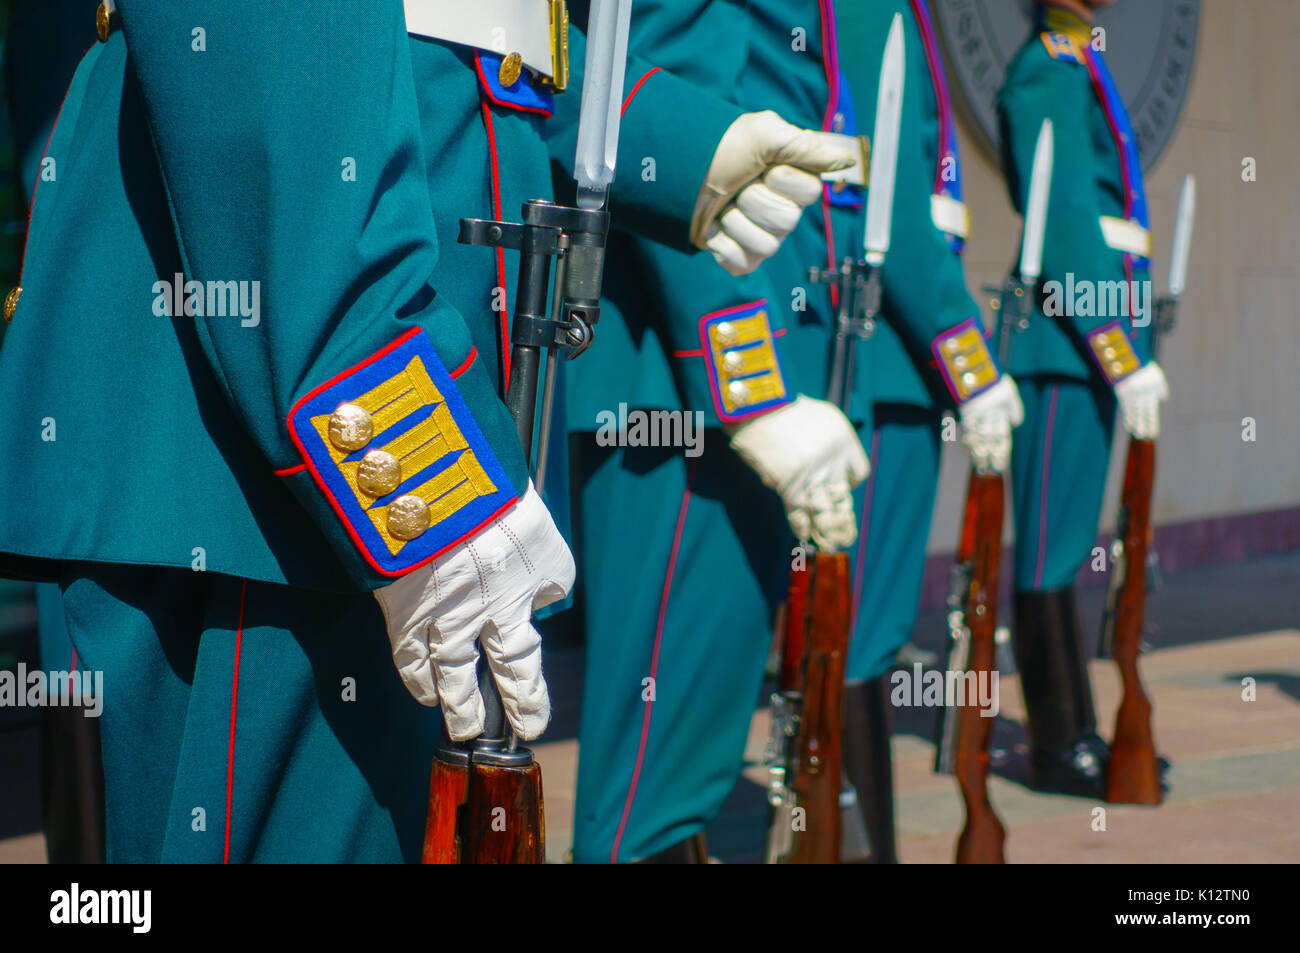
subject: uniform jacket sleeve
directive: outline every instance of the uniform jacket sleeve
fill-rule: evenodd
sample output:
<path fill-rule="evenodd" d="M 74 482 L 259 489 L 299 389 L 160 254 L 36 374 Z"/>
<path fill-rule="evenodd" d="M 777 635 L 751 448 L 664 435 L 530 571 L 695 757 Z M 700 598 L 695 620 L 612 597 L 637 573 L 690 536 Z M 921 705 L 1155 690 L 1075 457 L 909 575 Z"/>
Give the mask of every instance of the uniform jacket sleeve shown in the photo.
<path fill-rule="evenodd" d="M 689 240 L 689 228 L 696 201 L 716 148 L 726 130 L 745 110 L 683 79 L 634 50 L 629 52 L 624 85 L 624 105 L 615 180 L 610 205 L 618 227 L 682 251 L 695 251 Z M 558 178 L 564 185 L 572 177 L 586 47 L 582 30 L 573 29 L 570 37 L 571 90 L 557 98 L 555 117 L 548 124 L 548 139 Z M 590 4 L 582 0 L 571 5 L 571 22 L 585 29 Z M 633 29 L 640 14 L 634 4 Z"/>
<path fill-rule="evenodd" d="M 466 322 L 427 284 L 437 256 L 401 2 L 390 0 L 365 5 L 364 29 L 338 28 L 358 16 L 356 5 L 334 0 L 304 7 L 251 0 L 118 0 L 132 70 L 142 90 L 187 281 L 244 283 L 259 306 L 257 317 L 176 317 L 192 322 L 238 420 L 321 525 L 357 584 L 371 589 L 428 561 L 508 507 L 525 486 L 525 464 L 509 416 L 472 348 Z M 329 430 L 335 408 L 346 403 L 365 411 L 371 438 L 360 425 Z M 379 457 L 368 483 L 361 475 L 373 450 L 397 460 L 400 484 L 388 493 L 394 472 Z"/>

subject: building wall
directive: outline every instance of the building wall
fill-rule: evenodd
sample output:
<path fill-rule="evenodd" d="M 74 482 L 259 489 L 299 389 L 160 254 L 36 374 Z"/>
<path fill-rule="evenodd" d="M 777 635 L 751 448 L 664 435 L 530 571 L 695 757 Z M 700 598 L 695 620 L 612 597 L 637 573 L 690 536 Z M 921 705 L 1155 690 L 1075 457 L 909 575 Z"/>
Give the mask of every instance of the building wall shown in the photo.
<path fill-rule="evenodd" d="M 1158 526 L 1212 520 L 1216 529 L 1206 543 L 1246 525 L 1266 532 L 1272 519 L 1217 519 L 1300 507 L 1300 179 L 1295 172 L 1300 136 L 1300 3 L 1294 0 L 1204 0 L 1195 73 L 1178 131 L 1147 180 L 1152 216 L 1154 293 L 1164 294 L 1179 189 L 1187 172 L 1197 177 L 1198 206 L 1187 288 L 1177 330 L 1162 345 L 1161 362 L 1169 376 L 1172 393 L 1160 442 L 1154 516 Z M 1011 209 L 997 162 L 962 129 L 964 184 L 973 219 L 973 234 L 966 251 L 967 282 L 979 301 L 987 300 L 980 287 L 999 282 L 1016 254 L 1021 222 Z M 955 549 L 967 462 L 958 445 L 946 447 L 939 499 L 928 547 L 933 554 Z M 1117 434 L 1102 530 L 1113 530 L 1125 441 Z M 1242 181 L 1243 158 L 1256 159 L 1257 182 Z M 1256 441 L 1242 441 L 1244 417 L 1256 421 Z"/>

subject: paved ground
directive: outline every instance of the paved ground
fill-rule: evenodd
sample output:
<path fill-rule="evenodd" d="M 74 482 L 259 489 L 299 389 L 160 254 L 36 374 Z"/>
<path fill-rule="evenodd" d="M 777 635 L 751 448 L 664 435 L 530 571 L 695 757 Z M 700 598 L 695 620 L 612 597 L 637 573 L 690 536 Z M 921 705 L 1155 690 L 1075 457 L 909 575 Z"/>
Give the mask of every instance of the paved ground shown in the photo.
<path fill-rule="evenodd" d="M 1005 677 L 993 746 L 1005 752 L 990 783 L 992 801 L 1009 831 L 1006 849 L 1009 862 L 1125 863 L 1186 862 L 1300 862 L 1300 553 L 1223 567 L 1191 570 L 1167 578 L 1165 588 L 1150 597 L 1152 651 L 1141 659 L 1144 680 L 1154 703 L 1157 747 L 1172 763 L 1169 798 L 1158 808 L 1106 806 L 1105 831 L 1094 831 L 1094 801 L 1038 794 L 1025 788 L 1025 736 L 1018 678 Z M 932 774 L 934 710 L 897 710 L 893 741 L 901 860 L 905 862 L 950 862 L 964 811 L 953 779 Z M 767 736 L 767 710 L 760 707 L 753 718 L 745 774 L 708 834 L 711 853 L 724 862 L 756 862 L 760 856 L 765 818 L 763 751 Z M 550 742 L 537 746 L 546 777 L 548 857 L 562 861 L 570 839 L 577 746 L 572 737 L 575 712 L 568 706 L 558 712 Z M 1120 692 L 1114 665 L 1097 660 L 1090 668 L 1103 735 L 1109 735 Z M 552 697 L 573 698 L 559 686 L 580 679 L 580 652 L 562 649 L 548 658 L 548 677 L 557 685 Z M 914 639 L 937 650 L 945 637 L 943 617 L 934 613 L 920 619 Z M 1087 631 L 1096 631 L 1103 592 L 1084 592 L 1082 609 Z M 1255 701 L 1243 701 L 1243 679 L 1255 679 Z"/>
<path fill-rule="evenodd" d="M 1014 675 L 1004 678 L 994 745 L 1005 753 L 990 784 L 993 801 L 1008 830 L 1007 855 L 1010 862 L 1120 863 L 1125 862 L 1298 862 L 1300 852 L 1300 553 L 1223 567 L 1192 570 L 1167 578 L 1165 589 L 1150 598 L 1154 650 L 1143 657 L 1142 670 L 1155 707 L 1156 738 L 1160 751 L 1173 762 L 1170 797 L 1160 808 L 1106 807 L 1105 831 L 1095 830 L 1095 802 L 1035 794 L 1023 785 L 1025 757 L 1019 687 Z M 931 773 L 933 709 L 898 709 L 894 744 L 901 856 L 904 862 L 949 862 L 963 817 L 954 781 Z M 547 671 L 558 710 L 546 743 L 535 747 L 544 765 L 549 860 L 562 861 L 570 843 L 576 761 L 577 698 L 581 679 L 581 649 L 559 646 L 548 653 Z M 30 779 L 36 776 L 34 732 L 17 726 L 0 732 L 0 863 L 44 858 Z M 712 853 L 723 862 L 757 862 L 762 843 L 765 812 L 761 756 L 766 737 L 767 711 L 760 708 L 754 715 L 745 775 L 708 833 Z M 1095 662 L 1091 671 L 1104 734 L 1108 734 L 1120 689 L 1111 663 Z M 920 619 L 914 639 L 936 649 L 944 638 L 943 619 L 935 613 Z M 1094 632 L 1102 593 L 1084 593 L 1084 623 Z M 1245 679 L 1254 679 L 1254 701 L 1242 698 Z"/>

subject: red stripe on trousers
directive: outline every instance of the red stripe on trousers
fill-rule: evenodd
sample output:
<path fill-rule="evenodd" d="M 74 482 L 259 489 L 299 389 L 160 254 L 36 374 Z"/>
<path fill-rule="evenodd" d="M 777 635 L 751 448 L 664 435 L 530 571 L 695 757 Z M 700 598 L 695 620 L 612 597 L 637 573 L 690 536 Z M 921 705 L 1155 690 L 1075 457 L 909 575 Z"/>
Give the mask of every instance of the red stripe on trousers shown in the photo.
<path fill-rule="evenodd" d="M 686 487 L 683 495 L 663 586 L 650 668 L 651 696 L 645 703 L 642 727 L 637 756 L 623 811 L 610 854 L 610 863 L 618 864 L 618 852 L 633 802 L 645 755 L 653 705 L 655 679 L 656 679 L 667 606 L 676 562 L 690 500 L 695 470 L 695 460 L 693 460 L 688 474 Z"/>

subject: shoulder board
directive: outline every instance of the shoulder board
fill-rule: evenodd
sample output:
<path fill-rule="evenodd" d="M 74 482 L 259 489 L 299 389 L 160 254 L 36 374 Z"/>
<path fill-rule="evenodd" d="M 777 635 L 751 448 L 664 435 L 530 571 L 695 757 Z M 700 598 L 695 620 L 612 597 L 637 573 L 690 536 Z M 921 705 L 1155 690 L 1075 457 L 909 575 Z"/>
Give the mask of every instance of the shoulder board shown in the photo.
<path fill-rule="evenodd" d="M 1082 66 L 1085 62 L 1083 54 L 1075 40 L 1065 33 L 1055 32 L 1044 32 L 1040 34 L 1040 38 L 1050 57 Z"/>

